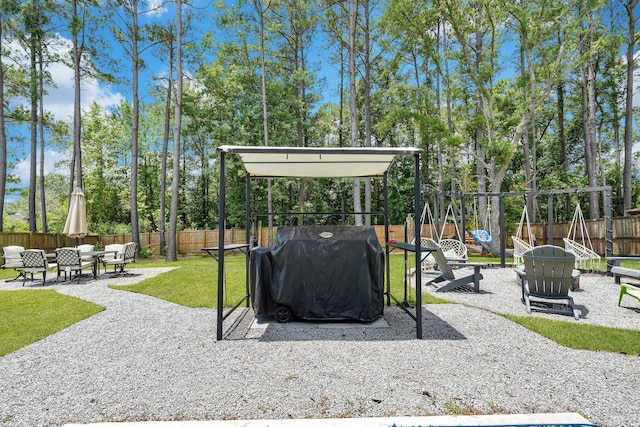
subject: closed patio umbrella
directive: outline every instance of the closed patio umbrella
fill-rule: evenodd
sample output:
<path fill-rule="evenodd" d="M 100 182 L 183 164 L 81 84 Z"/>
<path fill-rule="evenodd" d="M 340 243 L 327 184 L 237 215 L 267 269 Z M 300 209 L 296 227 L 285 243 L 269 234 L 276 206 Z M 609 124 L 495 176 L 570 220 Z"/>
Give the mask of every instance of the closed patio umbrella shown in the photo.
<path fill-rule="evenodd" d="M 81 188 L 75 188 L 71 194 L 68 213 L 63 232 L 66 235 L 70 237 L 78 239 L 84 237 L 87 233 L 86 210 L 85 196 Z"/>

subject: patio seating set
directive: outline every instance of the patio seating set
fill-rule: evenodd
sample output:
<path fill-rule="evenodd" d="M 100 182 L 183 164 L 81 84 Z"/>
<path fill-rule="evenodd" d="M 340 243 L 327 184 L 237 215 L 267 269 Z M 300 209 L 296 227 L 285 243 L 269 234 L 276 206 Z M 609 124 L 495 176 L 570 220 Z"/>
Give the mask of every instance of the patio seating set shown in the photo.
<path fill-rule="evenodd" d="M 106 274 L 108 268 L 113 267 L 113 275 L 126 274 L 125 267 L 129 264 L 135 262 L 136 251 L 137 247 L 133 241 L 125 244 L 114 244 L 106 245 L 104 250 L 96 251 L 94 245 L 85 244 L 74 247 L 65 247 L 56 249 L 53 253 L 47 253 L 41 249 L 26 249 L 21 246 L 9 246 L 3 247 L 3 255 L 4 262 L 1 268 L 6 269 L 13 269 L 18 272 L 18 276 L 7 281 L 15 281 L 21 278 L 24 286 L 27 280 L 34 281 L 34 274 L 42 274 L 42 284 L 46 284 L 47 272 L 56 270 L 56 284 L 63 275 L 65 281 L 75 278 L 79 284 L 83 272 L 90 269 L 94 280 L 99 276 L 101 264 Z"/>
<path fill-rule="evenodd" d="M 526 250 L 521 256 L 524 265 L 514 269 L 521 283 L 522 291 L 522 300 L 529 314 L 533 310 L 559 314 L 571 315 L 578 321 L 580 316 L 570 291 L 576 291 L 579 287 L 580 270 L 575 269 L 577 256 L 572 252 L 561 247 L 550 245 L 543 245 Z M 428 252 L 435 262 L 439 275 L 425 285 L 443 284 L 436 288 L 436 292 L 449 291 L 467 285 L 473 284 L 473 289 L 476 293 L 480 291 L 480 281 L 483 277 L 480 271 L 487 264 L 477 263 L 466 263 L 462 260 L 453 260 L 446 258 L 442 247 L 432 239 L 422 239 L 423 250 Z M 627 283 L 620 283 L 620 276 L 640 279 L 640 270 L 619 267 L 620 260 L 640 261 L 640 258 L 630 257 L 617 257 L 609 259 L 615 264 L 611 270 L 616 284 L 620 285 L 618 304 L 620 306 L 623 296 L 627 295 L 640 301 L 640 286 Z M 567 304 L 558 304 L 563 301 Z M 473 267 L 473 269 L 463 267 Z"/>

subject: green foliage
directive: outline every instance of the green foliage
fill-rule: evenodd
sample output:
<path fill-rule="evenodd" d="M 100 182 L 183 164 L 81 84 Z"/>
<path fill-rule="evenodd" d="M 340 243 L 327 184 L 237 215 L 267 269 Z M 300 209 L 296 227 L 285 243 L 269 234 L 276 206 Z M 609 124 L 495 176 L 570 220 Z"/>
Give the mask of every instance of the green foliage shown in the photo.
<path fill-rule="evenodd" d="M 362 141 L 365 130 L 364 94 L 370 88 L 373 144 L 383 147 L 410 146 L 423 148 L 422 184 L 444 191 L 479 191 L 480 177 L 487 177 L 489 192 L 587 187 L 581 78 L 585 59 L 594 58 L 596 80 L 599 181 L 619 188 L 623 181 L 621 156 L 625 67 L 619 53 L 626 43 L 624 19 L 607 19 L 624 16 L 622 3 L 591 2 L 596 31 L 593 53 L 579 50 L 586 13 L 568 3 L 487 1 L 479 3 L 444 0 L 435 3 L 401 0 L 370 4 L 371 67 L 364 73 L 364 5 L 359 3 L 356 64 L 357 124 Z M 211 32 L 197 31 L 192 22 L 186 26 L 183 58 L 192 72 L 183 93 L 178 215 L 178 230 L 215 228 L 218 224 L 219 167 L 216 148 L 221 145 L 265 145 L 258 18 L 253 5 L 218 1 L 202 13 L 212 13 Z M 316 2 L 272 2 L 264 11 L 266 22 L 264 42 L 268 142 L 269 146 L 349 146 L 349 117 L 345 47 L 348 16 L 338 3 L 321 6 Z M 82 113 L 82 159 L 89 228 L 92 233 L 129 232 L 131 217 L 131 157 L 132 105 L 128 100 L 105 109 L 95 103 Z M 113 29 L 108 42 L 123 42 L 131 38 L 131 23 L 118 20 L 134 13 L 129 3 L 115 0 L 106 8 L 84 3 L 82 18 L 72 15 L 67 3 L 40 1 L 40 14 L 34 7 L 37 3 L 1 0 L 1 19 L 7 40 L 20 40 L 28 52 L 30 38 L 44 37 L 46 43 L 59 41 L 50 34 L 53 27 L 66 39 L 71 31 L 85 38 L 83 77 L 97 77 L 102 82 L 113 82 L 113 73 L 124 68 L 123 60 L 103 53 L 110 51 L 96 26 Z M 168 14 L 140 27 L 140 65 L 150 64 L 150 54 L 162 61 L 141 87 L 137 192 L 139 232 L 157 231 L 168 218 L 159 218 L 161 182 L 170 187 L 173 178 L 160 176 L 165 120 L 172 127 L 173 112 L 165 119 L 168 64 L 174 33 L 172 18 Z M 349 211 L 353 203 L 352 184 L 347 180 L 286 180 L 272 181 L 273 211 Z M 23 133 L 27 133 L 32 111 L 18 100 L 30 97 L 33 78 L 20 59 L 21 49 L 4 49 L 5 112 L 11 159 L 28 158 Z M 397 159 L 389 179 L 390 222 L 401 223 L 413 206 L 411 159 Z M 228 158 L 226 222 L 228 227 L 245 227 L 244 171 L 236 159 Z M 64 175 L 46 177 L 47 210 L 50 231 L 61 231 L 65 216 L 70 158 L 59 163 Z M 46 143 L 58 151 L 72 152 L 68 123 L 47 121 Z M 267 211 L 267 183 L 253 181 L 252 211 Z M 322 60 L 336 68 L 326 83 L 319 79 L 320 64 L 314 53 L 322 49 Z M 529 110 L 535 110 L 522 141 L 512 138 Z M 565 129 L 560 137 L 557 88 L 563 88 Z M 372 210 L 381 211 L 381 181 L 373 182 Z M 28 228 L 17 215 L 4 222 L 11 231 Z M 69 60 L 51 48 L 47 64 Z M 621 192 L 614 191 L 614 211 L 622 214 Z M 632 171 L 634 197 L 640 193 L 637 174 Z M 562 220 L 570 214 L 564 206 L 553 214 Z M 22 203 L 19 213 L 27 219 L 28 205 Z M 546 219 L 544 202 L 535 213 Z M 105 61 L 99 68 L 90 61 Z M 167 165 L 171 171 L 173 159 L 169 156 Z M 128 75 L 121 83 L 129 88 Z M 8 182 L 17 180 L 9 171 Z M 318 105 L 328 94 L 332 99 Z M 367 87 L 362 79 L 371 76 Z"/>
<path fill-rule="evenodd" d="M 153 253 L 153 248 L 149 245 L 141 245 L 139 249 L 139 257 L 142 258 L 149 258 Z"/>

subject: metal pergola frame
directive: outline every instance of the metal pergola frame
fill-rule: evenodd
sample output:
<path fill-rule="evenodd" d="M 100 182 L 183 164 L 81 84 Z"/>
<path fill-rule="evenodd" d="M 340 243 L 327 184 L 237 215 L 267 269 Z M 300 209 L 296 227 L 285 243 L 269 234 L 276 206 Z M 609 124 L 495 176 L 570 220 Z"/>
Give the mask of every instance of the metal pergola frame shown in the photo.
<path fill-rule="evenodd" d="M 248 255 L 246 262 L 246 294 L 227 314 L 223 313 L 224 308 L 225 254 L 225 227 L 226 213 L 225 209 L 226 187 L 226 154 L 235 154 L 241 157 L 246 173 L 246 245 L 250 244 L 250 225 L 251 208 L 250 203 L 251 187 L 250 182 L 251 178 L 273 178 L 286 177 L 309 178 L 339 177 L 366 178 L 383 178 L 385 242 L 389 242 L 388 181 L 388 171 L 396 156 L 414 156 L 414 196 L 415 244 L 410 246 L 410 251 L 415 253 L 415 268 L 419 273 L 421 256 L 420 237 L 421 190 L 420 177 L 420 157 L 422 149 L 409 147 L 401 148 L 352 147 L 346 148 L 241 146 L 240 146 L 220 146 L 217 150 L 219 154 L 220 191 L 219 198 L 219 238 L 217 250 L 218 272 L 216 339 L 223 340 L 223 321 L 245 301 L 248 308 L 250 304 L 249 263 Z M 422 314 L 421 277 L 416 274 L 416 299 L 415 316 L 400 305 L 416 322 L 416 337 L 421 340 L 423 336 Z M 389 245 L 385 243 L 385 266 L 387 307 L 391 304 L 390 280 Z"/>

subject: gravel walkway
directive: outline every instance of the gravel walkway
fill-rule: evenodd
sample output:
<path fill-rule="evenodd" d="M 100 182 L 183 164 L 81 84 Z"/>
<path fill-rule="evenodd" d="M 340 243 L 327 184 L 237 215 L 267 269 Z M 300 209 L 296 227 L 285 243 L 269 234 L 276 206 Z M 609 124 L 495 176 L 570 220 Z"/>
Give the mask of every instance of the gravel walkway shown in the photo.
<path fill-rule="evenodd" d="M 441 415 L 458 411 L 505 413 L 577 412 L 600 426 L 640 426 L 640 357 L 564 348 L 491 312 L 526 314 L 514 272 L 508 269 L 485 269 L 481 294 L 451 292 L 443 295 L 457 304 L 427 305 L 424 312 L 425 340 L 416 340 L 413 320 L 397 307 L 385 308 L 386 328 L 297 328 L 274 325 L 252 328 L 252 312 L 240 310 L 224 323 L 228 339 L 215 341 L 215 310 L 186 308 L 141 294 L 109 289 L 108 284 L 132 283 L 162 273 L 163 269 L 134 269 L 135 276 L 45 287 L 105 306 L 106 310 L 27 347 L 0 358 L 0 417 L 3 426 L 47 426 L 108 421 L 307 418 Z M 640 303 L 626 296 L 621 307 L 616 307 L 618 291 L 611 277 L 584 276 L 574 296 L 583 316 L 579 322 L 640 329 Z M 20 284 L 0 282 L 0 290 L 22 288 Z M 543 315 L 575 323 L 571 317 Z"/>

